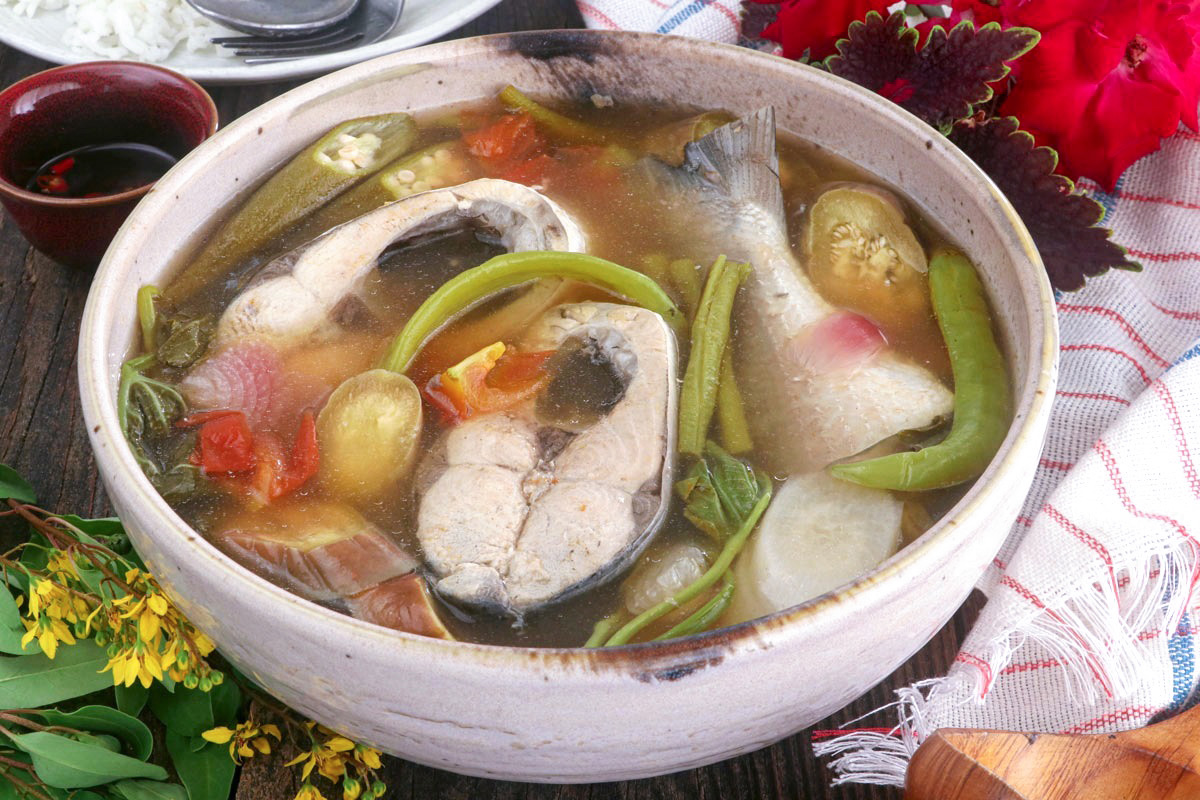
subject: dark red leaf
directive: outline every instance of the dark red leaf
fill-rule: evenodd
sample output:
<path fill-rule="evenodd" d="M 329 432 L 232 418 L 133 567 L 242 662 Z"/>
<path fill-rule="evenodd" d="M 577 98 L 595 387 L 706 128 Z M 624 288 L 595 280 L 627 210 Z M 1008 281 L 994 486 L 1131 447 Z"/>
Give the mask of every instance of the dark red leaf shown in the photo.
<path fill-rule="evenodd" d="M 1141 266 L 1128 258 L 1127 251 L 1109 238 L 1112 231 L 1098 226 L 1104 215 L 1103 207 L 1092 199 L 1074 192 L 1072 180 L 1054 173 L 1058 158 L 1052 148 L 1035 147 L 1032 135 L 1018 129 L 1017 118 L 986 118 L 981 115 L 959 122 L 948 137 L 984 170 L 1004 193 L 1028 228 L 1037 246 L 1052 284 L 1057 289 L 1071 291 L 1082 287 L 1087 279 L 1112 269 L 1140 270 Z"/>
<path fill-rule="evenodd" d="M 1036 44 L 1040 35 L 1030 28 L 1012 27 L 1003 30 L 993 22 L 978 29 L 965 20 L 948 32 L 941 26 L 933 28 L 925 45 L 917 50 L 918 32 L 906 26 L 904 14 L 898 10 L 886 19 L 874 12 L 850 26 L 847 37 L 837 43 L 838 53 L 825 60 L 824 66 L 834 74 L 882 94 L 946 134 L 957 120 L 970 116 L 978 105 L 988 102 L 994 94 L 988 84 L 1003 78 L 1010 72 L 1006 62 L 1016 59 Z"/>

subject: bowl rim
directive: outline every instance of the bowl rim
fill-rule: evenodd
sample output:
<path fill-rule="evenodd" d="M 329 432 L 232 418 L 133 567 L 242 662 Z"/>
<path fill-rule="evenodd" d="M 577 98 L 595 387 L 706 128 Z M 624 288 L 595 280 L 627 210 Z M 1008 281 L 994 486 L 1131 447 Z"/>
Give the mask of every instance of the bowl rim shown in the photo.
<path fill-rule="evenodd" d="M 546 47 L 556 54 L 598 47 L 600 39 L 614 38 L 657 48 L 676 48 L 680 58 L 736 59 L 767 71 L 793 70 L 811 79 L 827 81 L 896 125 L 903 135 L 925 137 L 931 157 L 949 159 L 968 187 L 973 181 L 986 196 L 984 203 L 1004 220 L 1024 258 L 1016 260 L 1022 294 L 1031 322 L 1026 385 L 1014 387 L 1015 417 L 1000 450 L 983 475 L 933 527 L 877 567 L 837 589 L 774 614 L 685 638 L 604 648 L 535 648 L 434 639 L 377 626 L 310 602 L 242 567 L 186 525 L 144 477 L 116 425 L 115 392 L 103 342 L 109 319 L 101 316 L 114 302 L 103 278 L 129 268 L 136 253 L 122 253 L 128 239 L 137 239 L 131 223 L 155 203 L 145 200 L 120 230 L 101 263 L 86 305 L 80 331 L 79 374 L 84 417 L 98 463 L 109 472 L 111 480 L 129 483 L 144 510 L 152 513 L 161 530 L 155 535 L 176 537 L 210 568 L 302 613 L 308 623 L 339 626 L 345 634 L 385 649 L 400 645 L 411 654 L 498 669 L 524 668 L 604 674 L 643 674 L 649 666 L 678 663 L 681 655 L 701 660 L 715 653 L 768 649 L 803 630 L 805 619 L 883 588 L 931 551 L 952 546 L 960 517 L 983 515 L 998 498 L 1000 478 L 1021 481 L 1017 474 L 1028 467 L 1019 456 L 1032 446 L 1039 452 L 1056 384 L 1058 341 L 1054 296 L 1035 244 L 1020 218 L 998 187 L 960 150 L 918 118 L 871 91 L 826 72 L 751 49 L 708 41 L 650 33 L 575 29 L 495 34 L 441 42 L 363 62 L 301 85 L 248 112 L 184 158 L 156 186 L 164 194 L 210 166 L 200 162 L 225 139 L 321 98 L 330 92 L 385 71 L 427 63 L 444 64 L 473 56 Z"/>
<path fill-rule="evenodd" d="M 198 99 L 203 107 L 206 130 L 198 143 L 190 148 L 188 153 L 213 137 L 219 127 L 219 111 L 210 94 L 198 83 L 176 71 L 160 65 L 134 61 L 110 60 L 98 60 L 56 66 L 31 74 L 0 90 L 0 100 L 11 94 L 18 96 L 29 88 L 28 83 L 59 73 L 76 73 L 114 75 L 121 71 L 141 71 L 154 73 L 171 79 Z M 123 203 L 146 194 L 159 181 L 153 181 L 123 192 L 92 197 L 56 197 L 29 191 L 9 181 L 0 173 L 0 196 L 49 208 L 75 209 L 94 208 Z"/>

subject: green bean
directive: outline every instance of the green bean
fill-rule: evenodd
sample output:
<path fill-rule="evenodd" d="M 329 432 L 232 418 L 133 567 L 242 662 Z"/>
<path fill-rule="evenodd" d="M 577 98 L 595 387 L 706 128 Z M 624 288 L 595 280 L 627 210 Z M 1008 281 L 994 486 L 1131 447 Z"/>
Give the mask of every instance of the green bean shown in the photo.
<path fill-rule="evenodd" d="M 554 138 L 568 144 L 584 144 L 601 145 L 606 144 L 618 138 L 616 134 L 586 123 L 565 116 L 544 106 L 530 98 L 511 85 L 507 85 L 499 94 L 499 99 L 507 108 L 528 112 L 532 119 Z"/>
<path fill-rule="evenodd" d="M 702 286 L 699 268 L 692 259 L 676 259 L 670 262 L 668 269 L 671 284 L 676 290 L 681 298 L 685 312 L 692 316 L 696 314 L 702 292 Z"/>
<path fill-rule="evenodd" d="M 724 585 L 717 593 L 698 610 L 666 632 L 653 639 L 659 641 L 691 635 L 705 630 L 714 623 L 728 608 L 731 603 L 735 588 L 735 583 L 732 573 L 727 571 L 724 576 Z"/>
<path fill-rule="evenodd" d="M 205 246 L 181 275 L 167 288 L 166 295 L 174 304 L 180 304 L 249 255 L 291 228 L 304 217 L 377 171 L 407 150 L 416 136 L 415 122 L 408 114 L 391 113 L 349 120 L 337 126 L 276 170 L 273 175 L 257 188 L 233 215 L 210 236 Z M 347 147 L 359 149 L 355 153 L 344 154 Z"/>
<path fill-rule="evenodd" d="M 161 293 L 159 289 L 152 285 L 147 285 L 140 288 L 137 294 L 137 308 L 142 338 L 143 351 L 149 353 L 155 352 L 157 344 L 157 312 L 155 304 L 155 300 Z"/>
<path fill-rule="evenodd" d="M 678 334 L 684 323 L 683 315 L 657 283 L 645 275 L 597 257 L 579 253 L 547 251 L 532 251 L 504 254 L 493 258 L 450 279 L 421 304 L 392 343 L 382 365 L 386 369 L 399 372 L 405 371 L 428 338 L 456 315 L 495 293 L 539 278 L 563 277 L 599 286 L 663 316 Z"/>
<path fill-rule="evenodd" d="M 616 632 L 604 645 L 611 646 L 626 644 L 643 628 L 668 613 L 684 605 L 707 591 L 727 571 L 745 543 L 770 501 L 771 493 L 768 485 L 739 529 L 726 542 L 716 560 L 701 577 L 672 596 L 641 613 Z"/>
<path fill-rule="evenodd" d="M 949 435 L 940 443 L 915 451 L 899 453 L 858 462 L 836 465 L 831 468 L 833 476 L 869 487 L 908 491 L 941 488 L 972 480 L 983 472 L 1006 435 L 1011 415 L 1011 403 L 1004 359 L 994 338 L 983 288 L 970 262 L 959 252 L 941 248 L 931 257 L 928 274 L 933 308 L 948 349 L 954 381 L 954 415 Z"/>
<path fill-rule="evenodd" d="M 681 389 L 679 415 L 679 452 L 697 457 L 702 453 L 716 405 L 723 356 L 729 338 L 730 322 L 735 295 L 741 283 L 751 270 L 748 264 L 728 261 L 721 255 L 710 269 L 692 324 L 692 346 Z"/>
<path fill-rule="evenodd" d="M 727 346 L 722 359 L 716 411 L 718 420 L 722 445 L 727 452 L 736 455 L 748 452 L 754 447 L 745 413 L 743 399 L 737 383 L 733 364 L 731 348 Z"/>

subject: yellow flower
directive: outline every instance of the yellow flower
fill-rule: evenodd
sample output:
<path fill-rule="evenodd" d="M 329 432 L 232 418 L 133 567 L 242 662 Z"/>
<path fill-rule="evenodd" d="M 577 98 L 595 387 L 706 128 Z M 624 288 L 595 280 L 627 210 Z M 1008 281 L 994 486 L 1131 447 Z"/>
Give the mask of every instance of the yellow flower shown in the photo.
<path fill-rule="evenodd" d="M 381 752 L 376 749 L 360 745 L 356 753 L 359 760 L 368 767 L 372 769 L 381 769 Z"/>
<path fill-rule="evenodd" d="M 293 800 L 326 800 L 319 790 L 309 782 L 305 781 Z"/>
<path fill-rule="evenodd" d="M 277 741 L 281 738 L 279 728 L 272 724 L 258 726 L 251 720 L 246 720 L 232 729 L 225 727 L 218 727 L 202 732 L 201 736 L 207 741 L 219 744 L 230 743 L 230 757 L 238 764 L 242 759 L 254 756 L 256 751 L 268 755 L 272 750 L 267 736 L 273 736 Z"/>

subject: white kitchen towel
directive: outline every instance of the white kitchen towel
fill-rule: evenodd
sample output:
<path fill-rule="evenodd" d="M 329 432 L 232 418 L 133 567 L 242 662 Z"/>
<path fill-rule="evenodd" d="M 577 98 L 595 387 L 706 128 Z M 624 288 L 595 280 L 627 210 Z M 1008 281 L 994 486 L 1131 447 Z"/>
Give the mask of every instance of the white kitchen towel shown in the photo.
<path fill-rule="evenodd" d="M 1097 733 L 1136 728 L 1189 705 L 1197 691 L 1196 634 L 1200 619 L 1200 378 L 1200 136 L 1183 129 L 1127 171 L 1111 194 L 1086 181 L 1083 185 L 1106 209 L 1105 223 L 1146 269 L 1142 273 L 1114 272 L 1092 279 L 1083 290 L 1058 295 L 1061 342 L 1060 380 L 1047 440 L 1029 497 L 1008 539 L 979 586 L 989 599 L 949 673 L 903 690 L 891 714 L 900 716 L 893 732 L 853 731 L 817 744 L 843 780 L 901 784 L 909 755 L 930 731 L 945 726 Z M 577 0 L 589 27 L 656 31 L 731 42 L 737 40 L 737 0 Z"/>

